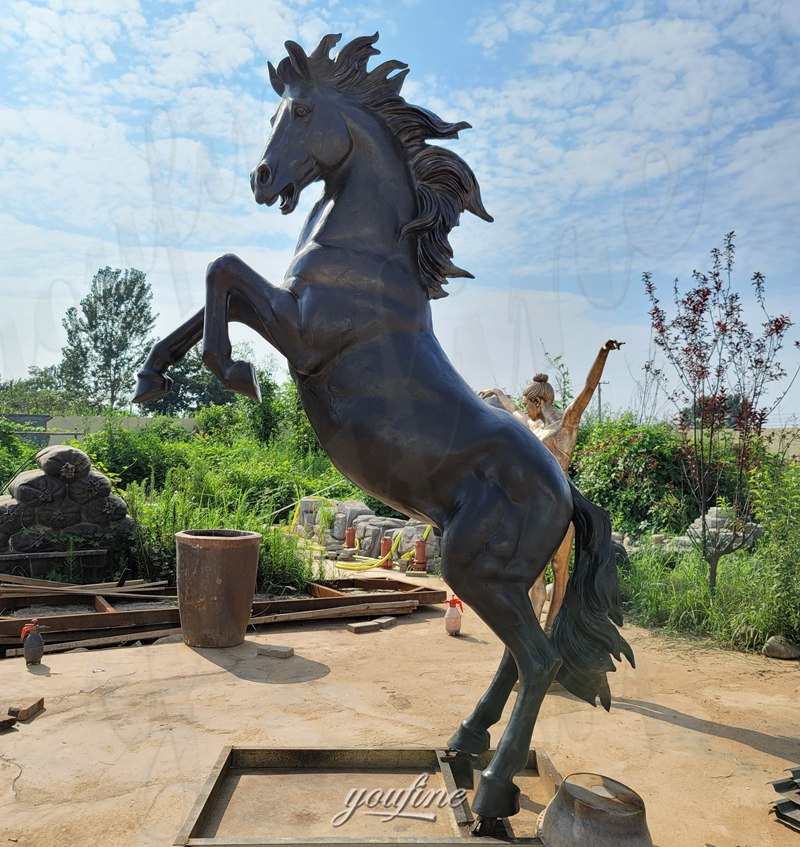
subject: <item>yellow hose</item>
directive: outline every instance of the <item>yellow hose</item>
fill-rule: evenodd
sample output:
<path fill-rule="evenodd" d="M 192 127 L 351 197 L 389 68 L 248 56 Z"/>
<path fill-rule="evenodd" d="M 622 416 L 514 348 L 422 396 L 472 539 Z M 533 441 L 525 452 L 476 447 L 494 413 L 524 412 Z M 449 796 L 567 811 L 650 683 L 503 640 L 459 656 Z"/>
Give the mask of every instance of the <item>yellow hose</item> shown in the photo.
<path fill-rule="evenodd" d="M 391 559 L 394 553 L 398 548 L 402 532 L 398 532 L 390 551 L 383 557 L 379 559 L 370 559 L 359 556 L 354 557 L 356 561 L 338 564 L 337 562 L 336 567 L 348 570 L 358 571 L 371 569 L 379 566 L 387 561 L 387 559 Z M 432 530 L 432 526 L 428 525 L 423 533 L 422 540 L 426 540 Z M 400 557 L 403 559 L 408 559 L 412 557 L 414 553 L 413 549 Z M 357 539 L 356 541 L 357 548 L 359 545 Z"/>

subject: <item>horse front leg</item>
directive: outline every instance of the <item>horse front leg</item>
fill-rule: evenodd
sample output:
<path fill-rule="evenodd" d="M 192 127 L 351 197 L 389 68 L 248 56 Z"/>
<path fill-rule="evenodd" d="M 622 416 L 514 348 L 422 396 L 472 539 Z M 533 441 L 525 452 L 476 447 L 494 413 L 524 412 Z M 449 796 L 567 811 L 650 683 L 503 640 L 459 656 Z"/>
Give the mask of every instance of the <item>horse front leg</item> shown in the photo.
<path fill-rule="evenodd" d="M 229 320 L 241 321 L 257 331 L 291 362 L 296 360 L 299 344 L 299 309 L 296 297 L 290 291 L 272 285 L 235 255 L 226 254 L 213 261 L 207 269 L 205 319 L 203 337 L 203 361 L 227 389 L 260 400 L 260 391 L 254 367 L 251 363 L 233 359 L 228 327 Z"/>
<path fill-rule="evenodd" d="M 200 341 L 203 335 L 204 319 L 204 310 L 200 310 L 169 335 L 154 344 L 147 358 L 137 374 L 137 382 L 132 402 L 141 403 L 156 399 L 169 393 L 172 383 L 171 378 L 165 374 L 166 369 L 180 361 L 191 348 Z"/>

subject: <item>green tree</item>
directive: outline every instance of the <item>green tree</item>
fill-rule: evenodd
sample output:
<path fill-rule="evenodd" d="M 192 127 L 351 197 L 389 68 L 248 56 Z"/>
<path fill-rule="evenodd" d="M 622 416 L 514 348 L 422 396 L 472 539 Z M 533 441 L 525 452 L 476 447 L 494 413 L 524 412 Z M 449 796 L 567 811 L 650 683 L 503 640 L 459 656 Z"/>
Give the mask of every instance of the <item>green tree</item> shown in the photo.
<path fill-rule="evenodd" d="M 733 270 L 735 255 L 734 232 L 724 237 L 724 247 L 711 249 L 711 269 L 706 273 L 694 270 L 692 283 L 682 292 L 677 278 L 673 285 L 670 315 L 660 302 L 650 273 L 642 275 L 649 301 L 653 339 L 674 378 L 672 391 L 664 369 L 651 359 L 644 368 L 661 384 L 676 407 L 684 441 L 680 454 L 685 486 L 702 519 L 697 547 L 708 567 L 710 593 L 714 596 L 720 559 L 749 544 L 753 532 L 749 520 L 752 510 L 749 486 L 750 473 L 761 464 L 764 453 L 761 429 L 783 398 L 785 389 L 768 406 L 767 392 L 787 376 L 778 356 L 792 323 L 787 315 L 767 312 L 764 275 L 755 271 L 751 279 L 756 305 L 761 314 L 760 331 L 751 330 L 745 321 L 743 298 L 733 285 Z M 727 506 L 731 522 L 726 533 L 709 526 L 707 512 L 712 505 Z M 734 406 L 736 410 L 732 430 L 728 428 Z M 727 485 L 733 468 L 733 485 Z"/>
<path fill-rule="evenodd" d="M 80 301 L 80 312 L 75 306 L 68 310 L 62 323 L 68 334 L 67 344 L 62 351 L 61 375 L 67 389 L 87 396 L 96 409 L 116 409 L 124 405 L 132 391 L 135 373 L 153 342 L 150 336 L 156 317 L 151 311 L 152 292 L 143 272 L 133 268 L 124 270 L 106 267 L 98 270 L 92 281 L 89 293 Z"/>
<path fill-rule="evenodd" d="M 91 406 L 87 398 L 78 392 L 67 390 L 62 377 L 59 364 L 40 368 L 33 366 L 29 368 L 27 378 L 16 380 L 0 381 L 0 412 L 12 414 L 82 415 L 91 413 Z"/>

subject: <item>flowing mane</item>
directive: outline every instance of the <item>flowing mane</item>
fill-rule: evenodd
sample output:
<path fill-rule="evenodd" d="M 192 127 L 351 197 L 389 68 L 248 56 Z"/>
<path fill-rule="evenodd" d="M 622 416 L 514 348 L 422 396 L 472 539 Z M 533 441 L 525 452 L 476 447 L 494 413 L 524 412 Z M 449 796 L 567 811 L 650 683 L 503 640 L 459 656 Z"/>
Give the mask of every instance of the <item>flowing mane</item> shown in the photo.
<path fill-rule="evenodd" d="M 287 55 L 276 68 L 269 64 L 270 79 L 275 90 L 282 94 L 285 86 L 300 82 L 326 85 L 352 97 L 381 116 L 405 149 L 417 194 L 417 217 L 402 228 L 401 237 L 413 235 L 417 236 L 417 256 L 421 277 L 430 300 L 446 296 L 443 286 L 450 277 L 473 277 L 469 272 L 452 264 L 453 251 L 448 239 L 449 231 L 458 224 L 461 213 L 466 210 L 487 221 L 493 220 L 483 206 L 477 181 L 471 169 L 459 156 L 447 149 L 427 144 L 425 140 L 457 138 L 460 131 L 471 127 L 467 122 L 447 123 L 429 111 L 406 102 L 399 93 L 408 71 L 407 64 L 393 60 L 385 62 L 368 72 L 366 66 L 370 57 L 381 52 L 373 47 L 378 38 L 378 33 L 354 39 L 343 47 L 333 60 L 328 54 L 341 38 L 340 34 L 327 34 L 309 57 L 296 42 L 286 41 Z"/>

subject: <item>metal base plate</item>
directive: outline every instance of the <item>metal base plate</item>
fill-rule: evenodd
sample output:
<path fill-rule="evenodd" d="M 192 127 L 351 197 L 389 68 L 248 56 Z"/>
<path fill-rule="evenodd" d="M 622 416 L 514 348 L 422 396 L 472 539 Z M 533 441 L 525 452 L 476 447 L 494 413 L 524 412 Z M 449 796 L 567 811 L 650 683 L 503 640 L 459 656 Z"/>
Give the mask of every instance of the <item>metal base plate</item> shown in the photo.
<path fill-rule="evenodd" d="M 521 811 L 511 819 L 503 819 L 495 837 L 474 838 L 469 831 L 474 819 L 469 805 L 474 791 L 467 789 L 458 794 L 446 751 L 421 748 L 343 749 L 290 749 L 225 747 L 174 844 L 189 847 L 280 847 L 384 845 L 464 845 L 465 840 L 480 845 L 503 844 L 542 845 L 537 836 L 539 815 L 562 780 L 546 753 L 540 749 L 530 751 L 527 767 L 515 780 L 521 790 Z M 491 761 L 493 750 L 476 760 L 476 786 L 482 769 Z"/>

